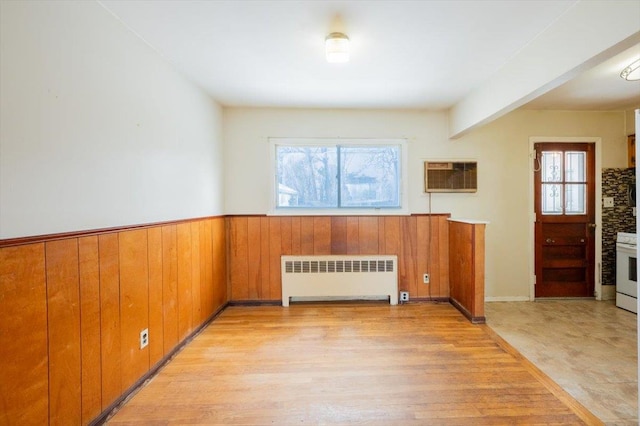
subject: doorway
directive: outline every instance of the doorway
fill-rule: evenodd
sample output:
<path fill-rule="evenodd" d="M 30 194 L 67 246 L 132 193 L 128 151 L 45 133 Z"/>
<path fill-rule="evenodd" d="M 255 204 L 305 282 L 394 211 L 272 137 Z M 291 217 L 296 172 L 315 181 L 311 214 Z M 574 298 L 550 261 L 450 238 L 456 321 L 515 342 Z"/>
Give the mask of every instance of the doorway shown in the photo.
<path fill-rule="evenodd" d="M 534 144 L 534 154 L 533 185 L 535 218 L 534 223 L 534 263 L 535 281 L 534 298 L 555 297 L 593 297 L 595 293 L 596 202 L 596 176 L 595 172 L 596 154 L 595 143 L 539 142 Z"/>

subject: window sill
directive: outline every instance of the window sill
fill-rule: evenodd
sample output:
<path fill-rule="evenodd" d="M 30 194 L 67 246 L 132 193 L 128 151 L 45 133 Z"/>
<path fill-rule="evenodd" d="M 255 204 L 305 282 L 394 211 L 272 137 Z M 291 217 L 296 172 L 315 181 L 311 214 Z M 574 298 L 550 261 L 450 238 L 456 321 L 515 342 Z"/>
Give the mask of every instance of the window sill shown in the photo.
<path fill-rule="evenodd" d="M 290 208 L 284 209 L 273 209 L 268 212 L 266 216 L 409 216 L 411 213 L 406 208 L 374 208 L 326 209 L 291 208 Z"/>

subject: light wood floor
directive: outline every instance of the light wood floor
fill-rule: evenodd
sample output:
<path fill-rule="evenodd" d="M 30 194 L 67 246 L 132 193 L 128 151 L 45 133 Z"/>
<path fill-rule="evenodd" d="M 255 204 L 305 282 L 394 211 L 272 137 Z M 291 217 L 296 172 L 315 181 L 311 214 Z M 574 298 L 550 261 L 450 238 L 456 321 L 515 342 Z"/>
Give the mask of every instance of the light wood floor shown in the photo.
<path fill-rule="evenodd" d="M 638 400 L 637 315 L 616 307 L 614 301 L 576 300 L 539 300 L 535 302 L 492 302 L 484 304 L 488 325 L 497 333 L 586 407 L 607 425 L 624 426 L 638 425 Z"/>
<path fill-rule="evenodd" d="M 277 424 L 367 424 L 396 425 L 601 424 L 597 419 L 485 326 L 472 325 L 449 304 L 412 304 L 397 306 L 382 304 L 299 304 L 288 307 L 229 307 L 166 366 L 110 420 L 109 424 Z"/>

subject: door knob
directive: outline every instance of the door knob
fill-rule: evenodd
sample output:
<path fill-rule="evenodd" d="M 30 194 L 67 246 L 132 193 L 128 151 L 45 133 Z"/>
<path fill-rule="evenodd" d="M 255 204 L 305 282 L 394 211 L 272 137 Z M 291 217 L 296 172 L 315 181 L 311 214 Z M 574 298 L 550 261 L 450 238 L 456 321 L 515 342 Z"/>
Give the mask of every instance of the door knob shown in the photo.
<path fill-rule="evenodd" d="M 588 226 L 590 228 L 596 228 L 597 225 L 594 223 L 589 223 Z"/>
<path fill-rule="evenodd" d="M 550 238 L 547 238 L 546 241 L 546 243 L 554 243 L 555 241 Z"/>

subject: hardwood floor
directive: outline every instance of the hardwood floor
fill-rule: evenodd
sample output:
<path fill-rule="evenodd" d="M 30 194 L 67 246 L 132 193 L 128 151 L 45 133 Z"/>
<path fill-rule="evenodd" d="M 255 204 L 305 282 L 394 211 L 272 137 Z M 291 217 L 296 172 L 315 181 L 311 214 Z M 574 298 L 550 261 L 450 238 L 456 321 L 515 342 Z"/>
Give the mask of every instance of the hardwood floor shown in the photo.
<path fill-rule="evenodd" d="M 107 422 L 112 425 L 131 424 L 370 424 L 391 425 L 602 424 L 596 418 L 485 326 L 472 325 L 449 304 L 411 304 L 396 306 L 381 304 L 297 304 L 287 308 L 273 306 L 228 308 L 184 349 Z"/>

